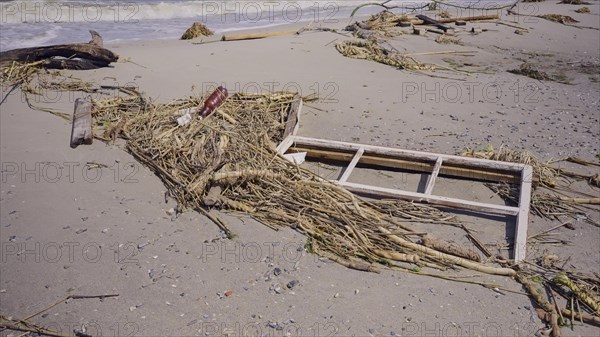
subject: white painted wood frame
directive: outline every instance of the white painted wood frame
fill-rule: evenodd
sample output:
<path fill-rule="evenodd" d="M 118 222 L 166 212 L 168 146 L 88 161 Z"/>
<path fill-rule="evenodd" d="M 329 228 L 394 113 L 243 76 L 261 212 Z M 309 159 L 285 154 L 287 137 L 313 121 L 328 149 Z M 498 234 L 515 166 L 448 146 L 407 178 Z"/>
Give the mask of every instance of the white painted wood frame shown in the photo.
<path fill-rule="evenodd" d="M 331 181 L 355 193 L 373 197 L 391 197 L 491 214 L 516 216 L 514 259 L 518 263 L 525 258 L 529 209 L 530 205 L 531 185 L 533 177 L 532 167 L 528 165 L 443 154 L 415 151 L 386 147 L 296 136 L 297 124 L 276 149 L 282 155 L 288 152 L 307 152 L 307 158 L 318 158 L 349 162 L 340 178 Z M 519 203 L 517 207 L 485 203 L 434 195 L 433 191 L 436 180 L 440 174 L 447 176 L 496 182 L 504 181 L 520 184 Z M 424 193 L 401 190 L 348 182 L 353 169 L 360 163 L 376 166 L 426 172 L 430 174 Z M 299 113 L 292 119 L 299 119 Z"/>

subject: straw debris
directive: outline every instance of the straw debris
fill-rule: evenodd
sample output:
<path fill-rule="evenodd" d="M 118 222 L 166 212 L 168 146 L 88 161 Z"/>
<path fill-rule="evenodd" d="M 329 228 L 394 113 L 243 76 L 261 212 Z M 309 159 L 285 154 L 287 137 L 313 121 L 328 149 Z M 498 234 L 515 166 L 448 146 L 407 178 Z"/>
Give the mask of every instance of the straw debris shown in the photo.
<path fill-rule="evenodd" d="M 418 62 L 412 57 L 403 55 L 395 51 L 389 50 L 377 44 L 376 42 L 360 40 L 356 40 L 354 41 L 342 41 L 336 44 L 336 49 L 344 56 L 352 58 L 370 60 L 395 67 L 399 69 L 410 70 L 433 70 L 437 69 L 437 66 L 430 64 L 426 64 Z"/>
<path fill-rule="evenodd" d="M 396 14 L 389 11 L 383 11 L 373 15 L 366 20 L 349 25 L 344 29 L 347 31 L 351 31 L 355 37 L 371 40 L 376 40 L 394 37 L 403 33 L 401 30 L 397 29 L 403 23 L 409 23 L 416 18 L 403 14 Z"/>
<path fill-rule="evenodd" d="M 532 65 L 529 63 L 525 62 L 520 65 L 519 69 L 515 69 L 509 70 L 507 71 L 514 74 L 526 76 L 537 80 L 546 80 L 550 81 L 554 80 L 553 78 L 544 72 L 534 69 Z"/>
<path fill-rule="evenodd" d="M 593 186 L 597 186 L 597 178 L 599 174 L 584 174 L 563 169 L 552 167 L 549 162 L 542 162 L 529 152 L 514 151 L 502 146 L 496 151 L 491 145 L 484 150 L 476 151 L 470 148 L 460 155 L 486 159 L 518 163 L 530 165 L 533 169 L 532 183 L 533 187 L 530 205 L 531 213 L 544 218 L 558 219 L 562 216 L 567 216 L 576 219 L 582 218 L 589 223 L 599 227 L 600 224 L 587 214 L 587 209 L 598 210 L 594 207 L 600 200 L 597 198 L 580 198 L 565 196 L 565 191 L 575 195 L 580 192 L 571 187 L 573 179 L 582 180 Z M 505 183 L 485 184 L 499 196 L 513 204 L 518 205 L 518 186 Z M 573 162 L 573 158 L 565 158 L 568 160 Z M 551 193 L 543 192 L 543 188 Z"/>
<path fill-rule="evenodd" d="M 553 283 L 564 286 L 570 289 L 577 297 L 577 298 L 583 302 L 594 311 L 596 315 L 600 316 L 600 302 L 596 301 L 593 296 L 587 293 L 584 289 L 579 286 L 574 282 L 564 273 L 560 273 L 552 279 Z"/>
<path fill-rule="evenodd" d="M 464 44 L 460 38 L 451 36 L 446 34 L 441 34 L 443 35 L 439 35 L 435 40 L 435 42 L 442 44 L 451 44 L 464 45 Z"/>
<path fill-rule="evenodd" d="M 456 219 L 434 208 L 396 200 L 366 201 L 279 156 L 274 149 L 282 140 L 287 118 L 292 105 L 300 98 L 296 94 L 283 92 L 268 94 L 236 94 L 225 101 L 215 114 L 204 120 L 195 120 L 184 126 L 178 126 L 176 119 L 187 110 L 201 105 L 203 97 L 190 97 L 167 104 L 157 104 L 133 89 L 119 88 L 128 95 L 93 101 L 94 136 L 108 142 L 120 138 L 126 140 L 126 149 L 160 177 L 179 204 L 178 209 L 195 209 L 208 216 L 232 237 L 233 235 L 222 221 L 206 212 L 206 207 L 217 207 L 247 213 L 270 228 L 291 227 L 309 236 L 312 251 L 335 257 L 339 263 L 363 270 L 375 270 L 374 263 L 389 265 L 390 256 L 407 257 L 402 261 L 437 268 L 455 265 L 486 272 L 508 275 L 513 272 L 472 262 L 463 254 L 419 245 L 403 234 L 395 234 L 399 230 L 410 234 L 416 230 L 402 221 L 442 223 L 458 225 Z M 564 172 L 544 165 L 531 156 L 502 149 L 497 153 L 490 148 L 487 152 L 471 151 L 471 155 L 491 159 L 523 162 L 533 164 L 542 183 L 551 186 Z M 100 90 L 84 82 L 44 71 L 34 74 L 43 86 L 57 90 Z M 12 77 L 9 70 L 3 69 L 4 78 L 24 78 L 30 80 L 33 76 Z M 28 67 L 21 67 L 23 75 L 31 73 Z M 361 42 L 360 46 L 370 46 L 368 42 Z M 25 87 L 32 85 L 28 82 L 21 85 Z M 416 254 L 420 259 L 408 257 Z"/>
<path fill-rule="evenodd" d="M 415 18 L 411 17 L 405 14 L 396 14 L 390 11 L 385 10 L 373 15 L 368 19 L 362 22 L 366 25 L 367 29 L 374 30 L 385 30 L 394 27 L 398 27 L 401 22 L 409 22 Z"/>
<path fill-rule="evenodd" d="M 586 13 L 591 13 L 591 11 L 589 7 L 582 7 L 574 11 L 577 13 L 583 14 Z"/>
<path fill-rule="evenodd" d="M 214 32 L 212 31 L 203 24 L 199 22 L 195 22 L 191 27 L 187 29 L 181 37 L 181 40 L 188 40 L 203 36 L 210 36 L 214 34 Z"/>
<path fill-rule="evenodd" d="M 569 16 L 557 14 L 547 14 L 543 15 L 539 15 L 539 17 L 553 22 L 556 22 L 567 25 L 568 25 L 580 22 Z"/>
<path fill-rule="evenodd" d="M 292 93 L 281 92 L 267 95 L 236 94 L 227 99 L 215 114 L 203 120 L 195 120 L 183 126 L 178 126 L 176 120 L 180 112 L 199 105 L 204 100 L 195 96 L 167 105 L 142 102 L 143 96 L 120 97 L 94 102 L 95 135 L 105 135 L 107 131 L 126 140 L 126 149 L 140 161 L 152 169 L 163 180 L 171 196 L 177 200 L 179 209 L 195 209 L 208 214 L 204 208 L 214 207 L 243 212 L 271 228 L 291 227 L 308 236 L 309 249 L 351 268 L 369 271 L 377 271 L 376 264 L 395 267 L 397 261 L 440 269 L 455 265 L 495 274 L 512 275 L 514 270 L 485 265 L 419 245 L 403 234 L 393 234 L 400 230 L 408 234 L 416 231 L 402 220 L 457 224 L 456 219 L 434 208 L 396 200 L 366 201 L 298 166 L 277 154 L 274 146 L 282 141 L 287 117 L 292 105 L 299 97 Z M 225 224 L 218 223 L 231 237 Z"/>

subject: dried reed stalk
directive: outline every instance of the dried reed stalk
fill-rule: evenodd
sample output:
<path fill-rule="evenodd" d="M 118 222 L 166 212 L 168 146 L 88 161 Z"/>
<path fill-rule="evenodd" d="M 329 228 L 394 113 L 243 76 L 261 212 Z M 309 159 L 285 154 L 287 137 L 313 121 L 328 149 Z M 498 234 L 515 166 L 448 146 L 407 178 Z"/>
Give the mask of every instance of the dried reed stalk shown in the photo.
<path fill-rule="evenodd" d="M 267 95 L 234 94 L 214 114 L 203 120 L 195 120 L 180 127 L 175 120 L 182 112 L 200 105 L 203 99 L 196 97 L 179 100 L 172 104 L 160 105 L 149 102 L 140 95 L 135 95 L 94 102 L 95 134 L 116 136 L 127 139 L 126 147 L 130 152 L 159 175 L 181 208 L 202 209 L 211 205 L 244 212 L 272 228 L 291 227 L 310 237 L 310 249 L 348 267 L 361 270 L 374 271 L 373 263 L 386 263 L 385 259 L 408 262 L 440 269 L 444 266 L 462 266 L 480 271 L 511 275 L 514 271 L 466 263 L 462 259 L 418 245 L 401 236 L 382 235 L 382 228 L 389 232 L 401 229 L 411 234 L 415 230 L 400 220 L 458 224 L 454 218 L 434 208 L 396 200 L 366 201 L 298 166 L 277 154 L 275 146 L 281 142 L 290 107 L 298 97 L 290 93 L 275 93 Z"/>
<path fill-rule="evenodd" d="M 437 239 L 430 235 L 425 235 L 422 239 L 421 244 L 427 247 L 443 252 L 477 262 L 481 262 L 481 258 L 478 253 L 474 252 L 475 251 L 465 249 L 458 245 L 454 243 L 450 243 Z"/>
<path fill-rule="evenodd" d="M 582 289 L 565 274 L 561 273 L 557 275 L 551 280 L 556 284 L 563 285 L 570 289 L 577 297 L 580 300 L 590 307 L 596 314 L 596 315 L 600 316 L 600 304 L 593 297 L 586 293 L 586 291 Z"/>

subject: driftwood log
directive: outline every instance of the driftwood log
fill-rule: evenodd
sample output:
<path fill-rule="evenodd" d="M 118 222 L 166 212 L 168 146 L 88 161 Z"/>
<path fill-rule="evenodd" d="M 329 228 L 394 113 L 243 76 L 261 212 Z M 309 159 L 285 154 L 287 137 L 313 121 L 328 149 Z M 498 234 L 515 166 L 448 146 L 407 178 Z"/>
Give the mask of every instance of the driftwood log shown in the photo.
<path fill-rule="evenodd" d="M 75 148 L 80 145 L 89 145 L 93 143 L 92 120 L 91 112 L 92 108 L 91 101 L 78 98 L 75 102 L 72 124 L 72 128 L 70 144 L 71 148 Z"/>
<path fill-rule="evenodd" d="M 118 55 L 107 49 L 103 48 L 103 39 L 97 32 L 90 30 L 93 39 L 88 43 L 66 44 L 40 47 L 24 48 L 11 50 L 0 53 L 0 66 L 9 66 L 13 62 L 18 62 L 27 63 L 40 61 L 44 61 L 42 67 L 50 69 L 71 69 L 80 70 L 95 69 L 108 66 L 109 64 L 118 60 Z"/>
<path fill-rule="evenodd" d="M 470 250 L 464 248 L 457 244 L 444 241 L 437 239 L 432 236 L 428 234 L 423 237 L 421 244 L 426 247 L 430 248 L 449 254 L 464 258 L 473 261 L 477 262 L 481 262 L 481 258 L 477 252 Z"/>

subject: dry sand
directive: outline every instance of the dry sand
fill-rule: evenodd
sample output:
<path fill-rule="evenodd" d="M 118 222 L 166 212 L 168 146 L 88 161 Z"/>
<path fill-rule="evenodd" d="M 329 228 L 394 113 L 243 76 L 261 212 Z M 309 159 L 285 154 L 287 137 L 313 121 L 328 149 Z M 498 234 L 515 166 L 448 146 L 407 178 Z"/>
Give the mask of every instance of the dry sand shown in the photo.
<path fill-rule="evenodd" d="M 222 215 L 238 236 L 235 240 L 223 240 L 217 227 L 196 212 L 187 212 L 174 219 L 166 212 L 176 204 L 165 198 L 162 182 L 117 145 L 98 142 L 72 150 L 68 146 L 70 123 L 50 114 L 29 109 L 18 92 L 13 92 L 2 106 L 0 128 L 2 175 L 0 210 L 2 253 L 0 276 L 0 313 L 14 317 L 25 317 L 68 295 L 119 294 L 118 298 L 70 300 L 34 320 L 70 335 L 84 324 L 91 335 L 160 336 L 532 336 L 543 326 L 527 296 L 395 271 L 372 274 L 349 270 L 304 252 L 305 237 L 287 228 L 275 232 L 244 216 Z M 444 45 L 434 42 L 437 35 L 399 35 L 390 44 L 402 52 L 413 53 L 454 50 L 475 52 L 469 56 L 454 54 L 414 56 L 419 60 L 475 72 L 470 74 L 442 71 L 423 73 L 397 70 L 374 62 L 345 58 L 335 50 L 334 43 L 350 38 L 327 32 L 306 32 L 300 35 L 239 42 L 146 41 L 107 46 L 135 63 L 117 63 L 111 68 L 71 73 L 78 78 L 102 84 L 133 84 L 158 101 L 199 94 L 222 83 L 232 91 L 299 90 L 304 96 L 316 92 L 324 100 L 304 106 L 299 135 L 452 154 L 469 147 L 506 144 L 509 148 L 530 150 L 545 160 L 573 155 L 593 161 L 599 152 L 599 65 L 600 35 L 597 30 L 570 27 L 538 18 L 505 16 L 504 20 L 530 29 L 523 35 L 514 34 L 515 28 L 486 22 L 466 25 L 490 29 L 480 34 L 458 33 L 465 45 Z M 600 272 L 600 230 L 575 220 L 575 230 L 557 229 L 558 238 L 573 243 L 565 246 L 530 246 L 528 259 L 553 252 L 584 273 Z M 462 215 L 487 243 L 505 244 L 512 239 L 512 222 L 502 219 L 483 219 Z M 581 26 L 600 27 L 598 2 L 593 2 L 591 15 L 574 13 L 575 5 L 535 4 L 536 13 L 560 13 L 576 18 Z M 506 72 L 519 66 L 524 60 L 551 74 L 564 76 L 568 84 L 532 79 Z M 71 113 L 76 94 L 53 96 L 50 92 L 40 105 Z M 444 193 L 486 200 L 491 193 L 480 188 L 460 190 L 448 184 Z M 580 325 L 562 330 L 564 336 L 600 336 L 598 328 Z M 467 244 L 461 232 L 433 225 L 428 229 L 440 236 Z M 517 283 L 505 277 L 481 276 L 475 279 L 496 283 L 516 291 L 523 291 Z M 537 233 L 559 224 L 532 216 L 528 233 Z M 383 173 L 365 172 L 356 179 L 366 179 L 375 184 L 387 184 Z M 87 162 L 103 163 L 109 168 L 89 169 Z M 323 26 L 342 29 L 346 21 Z M 531 13 L 531 7 L 519 6 L 522 12 Z M 290 289 L 286 286 L 291 280 L 299 282 Z M 298 25 L 277 30 L 297 29 Z"/>

